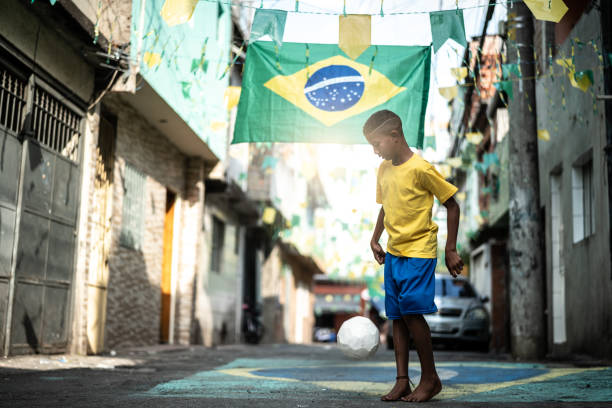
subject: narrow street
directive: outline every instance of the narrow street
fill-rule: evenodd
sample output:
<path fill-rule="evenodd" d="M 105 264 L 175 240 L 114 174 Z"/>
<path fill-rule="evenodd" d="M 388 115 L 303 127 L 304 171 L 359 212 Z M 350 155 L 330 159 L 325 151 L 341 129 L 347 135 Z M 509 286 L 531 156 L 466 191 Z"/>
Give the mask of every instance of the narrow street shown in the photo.
<path fill-rule="evenodd" d="M 390 388 L 395 375 L 393 351 L 380 349 L 371 361 L 355 361 L 346 359 L 334 345 L 301 346 L 297 345 L 229 345 L 215 348 L 172 346 L 157 346 L 120 351 L 113 356 L 44 355 L 11 357 L 0 361 L 0 398 L 3 406 L 20 407 L 55 406 L 70 407 L 137 406 L 152 407 L 173 406 L 224 407 L 308 407 L 323 406 L 362 407 L 389 406 L 379 400 L 379 396 Z M 471 406 L 569 406 L 612 407 L 612 367 L 604 362 L 589 360 L 570 363 L 516 363 L 507 356 L 455 350 L 436 350 L 437 367 L 444 385 L 443 392 L 426 405 L 444 407 Z M 411 354 L 410 374 L 413 382 L 418 382 L 419 371 L 416 356 Z M 401 406 L 407 403 L 397 402 L 390 406 Z"/>

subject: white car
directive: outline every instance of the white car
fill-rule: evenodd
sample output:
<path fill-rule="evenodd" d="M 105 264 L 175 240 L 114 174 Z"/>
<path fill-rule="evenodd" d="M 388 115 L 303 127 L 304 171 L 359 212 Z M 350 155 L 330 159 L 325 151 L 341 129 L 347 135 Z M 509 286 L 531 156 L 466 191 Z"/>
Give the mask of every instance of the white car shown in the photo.
<path fill-rule="evenodd" d="M 485 297 L 479 297 L 475 290 L 467 280 L 460 278 L 453 278 L 449 275 L 435 275 L 435 302 L 438 309 L 437 313 L 424 316 L 430 327 L 432 339 L 453 339 L 465 342 L 472 342 L 481 349 L 488 349 L 490 334 L 490 321 L 489 314 L 484 305 L 489 299 Z"/>

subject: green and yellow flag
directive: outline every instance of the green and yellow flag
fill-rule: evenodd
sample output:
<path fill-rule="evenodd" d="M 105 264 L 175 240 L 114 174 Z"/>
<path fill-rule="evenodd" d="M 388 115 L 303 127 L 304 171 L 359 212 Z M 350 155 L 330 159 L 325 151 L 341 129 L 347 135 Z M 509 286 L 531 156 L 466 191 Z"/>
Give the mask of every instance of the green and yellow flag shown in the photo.
<path fill-rule="evenodd" d="M 291 142 L 355 144 L 367 143 L 362 133 L 363 124 L 372 113 L 382 109 L 392 110 L 402 118 L 404 133 L 410 146 L 423 147 L 424 119 L 428 99 L 431 51 L 429 46 L 371 46 L 355 60 L 349 59 L 336 44 L 314 44 L 284 43 L 280 49 L 271 42 L 255 42 L 249 46 L 243 75 L 242 92 L 239 102 L 233 143 L 254 142 Z"/>

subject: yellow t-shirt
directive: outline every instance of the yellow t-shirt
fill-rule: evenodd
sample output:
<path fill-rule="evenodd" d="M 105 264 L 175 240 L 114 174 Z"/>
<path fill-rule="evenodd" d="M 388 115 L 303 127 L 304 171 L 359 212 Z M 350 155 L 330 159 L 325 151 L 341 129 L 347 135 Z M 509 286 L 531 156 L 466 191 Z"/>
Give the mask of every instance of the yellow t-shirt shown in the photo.
<path fill-rule="evenodd" d="M 385 160 L 380 166 L 378 172 L 376 198 L 377 203 L 382 204 L 385 213 L 384 225 L 389 237 L 387 245 L 387 251 L 396 256 L 426 258 L 437 258 L 437 236 L 438 226 L 432 220 L 433 195 L 435 195 L 442 204 L 456 193 L 457 188 L 445 180 L 431 164 L 415 153 L 410 159 L 398 166 L 394 166 L 390 160 Z"/>

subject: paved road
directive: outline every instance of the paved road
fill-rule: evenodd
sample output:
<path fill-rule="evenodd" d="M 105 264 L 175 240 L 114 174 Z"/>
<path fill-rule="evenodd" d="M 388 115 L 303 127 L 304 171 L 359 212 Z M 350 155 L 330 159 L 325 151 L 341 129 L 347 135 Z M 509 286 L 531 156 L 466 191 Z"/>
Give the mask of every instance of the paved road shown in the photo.
<path fill-rule="evenodd" d="M 114 356 L 25 356 L 0 360 L 0 406 L 21 407 L 52 406 L 75 407 L 250 407 L 353 407 L 408 406 L 404 402 L 386 403 L 379 401 L 379 395 L 389 390 L 395 375 L 392 351 L 381 350 L 369 361 L 355 361 L 347 359 L 333 346 L 262 345 L 258 346 L 235 345 L 213 348 L 160 346 L 121 351 Z M 444 385 L 442 393 L 426 406 L 436 407 L 489 406 L 493 404 L 497 407 L 535 406 L 542 407 L 573 406 L 612 407 L 612 367 L 605 364 L 517 363 L 504 356 L 458 351 L 436 351 L 437 366 Z M 410 377 L 418 383 L 419 371 L 415 356 L 411 356 Z"/>

